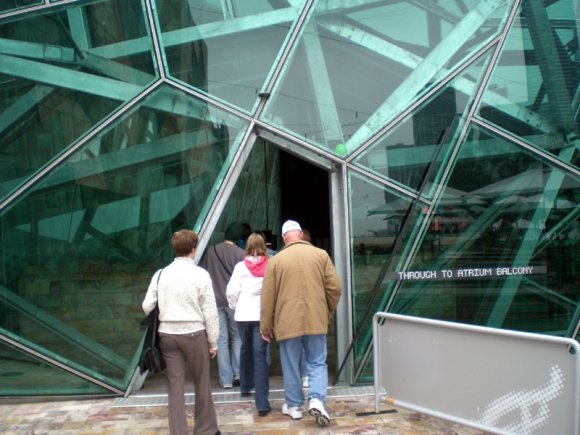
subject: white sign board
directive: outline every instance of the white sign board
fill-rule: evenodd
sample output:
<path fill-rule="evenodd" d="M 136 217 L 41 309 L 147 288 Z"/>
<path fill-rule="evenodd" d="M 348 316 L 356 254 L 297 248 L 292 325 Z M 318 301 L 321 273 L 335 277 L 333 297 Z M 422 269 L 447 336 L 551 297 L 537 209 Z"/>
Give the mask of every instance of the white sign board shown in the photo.
<path fill-rule="evenodd" d="M 571 339 L 467 325 L 378 312 L 374 318 L 374 348 L 375 406 L 378 412 L 379 394 L 382 388 L 386 393 L 385 400 L 396 405 L 494 433 L 505 434 L 579 434 L 580 358 L 578 342 Z"/>

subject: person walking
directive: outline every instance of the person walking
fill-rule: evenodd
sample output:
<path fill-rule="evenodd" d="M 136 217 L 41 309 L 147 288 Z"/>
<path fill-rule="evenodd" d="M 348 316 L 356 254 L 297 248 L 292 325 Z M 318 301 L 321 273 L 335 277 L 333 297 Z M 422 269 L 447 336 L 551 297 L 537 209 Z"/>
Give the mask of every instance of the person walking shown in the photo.
<path fill-rule="evenodd" d="M 327 252 L 302 240 L 302 231 L 299 223 L 290 219 L 282 225 L 283 249 L 268 261 L 262 286 L 260 326 L 261 334 L 266 341 L 274 338 L 278 341 L 282 367 L 285 401 L 281 411 L 293 419 L 302 419 L 302 405 L 304 401 L 300 370 L 301 351 L 303 351 L 309 383 L 308 390 L 309 414 L 315 417 L 318 425 L 325 426 L 330 425 L 330 417 L 325 408 L 328 379 L 326 334 L 328 333 L 328 323 L 337 306 L 341 293 L 340 281 L 335 268 Z"/>
<path fill-rule="evenodd" d="M 168 399 L 168 415 L 170 434 L 175 435 L 184 435 L 188 433 L 184 391 L 185 387 L 186 373 L 189 370 L 193 380 L 195 390 L 194 435 L 219 434 L 215 409 L 210 388 L 210 358 L 214 358 L 217 352 L 217 340 L 219 332 L 219 320 L 211 280 L 208 273 L 193 263 L 199 235 L 189 230 L 180 230 L 173 234 L 171 241 L 175 255 L 174 261 L 154 274 L 142 304 L 143 311 L 148 315 L 158 304 L 159 310 L 159 330 L 161 352 L 166 364 Z"/>
<path fill-rule="evenodd" d="M 266 243 L 262 235 L 253 232 L 247 239 L 245 251 L 246 255 L 243 261 L 238 263 L 235 267 L 227 287 L 226 294 L 230 308 L 235 310 L 235 317 L 241 338 L 240 371 L 240 390 L 243 397 L 250 396 L 251 390 L 255 388 L 255 403 L 259 416 L 266 416 L 271 410 L 269 399 L 269 363 L 268 359 L 269 351 L 269 343 L 263 339 L 260 333 L 260 300 L 264 273 L 268 259 Z"/>
<path fill-rule="evenodd" d="M 235 222 L 228 225 L 224 235 L 224 241 L 208 248 L 200 262 L 200 266 L 207 270 L 212 280 L 219 318 L 219 332 L 217 357 L 219 385 L 225 389 L 230 389 L 234 386 L 238 386 L 240 377 L 239 364 L 241 345 L 241 340 L 234 317 L 234 312 L 229 306 L 226 296 L 226 289 L 235 265 L 239 262 L 244 260 L 245 251 L 236 244 L 244 240 L 245 224 Z"/>

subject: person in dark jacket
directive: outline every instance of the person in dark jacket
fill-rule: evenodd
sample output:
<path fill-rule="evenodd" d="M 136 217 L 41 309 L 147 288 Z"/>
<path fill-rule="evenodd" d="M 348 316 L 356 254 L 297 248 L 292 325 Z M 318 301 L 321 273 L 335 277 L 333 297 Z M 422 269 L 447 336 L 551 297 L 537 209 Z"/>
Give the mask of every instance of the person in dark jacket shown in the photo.
<path fill-rule="evenodd" d="M 219 317 L 219 332 L 217 358 L 219 383 L 222 388 L 229 389 L 239 384 L 240 372 L 239 364 L 241 347 L 241 340 L 234 317 L 234 312 L 229 306 L 226 296 L 226 288 L 236 264 L 243 260 L 245 255 L 244 250 L 237 245 L 244 237 L 246 230 L 244 224 L 235 222 L 228 225 L 225 232 L 224 241 L 208 248 L 199 264 L 208 271 L 212 281 Z"/>

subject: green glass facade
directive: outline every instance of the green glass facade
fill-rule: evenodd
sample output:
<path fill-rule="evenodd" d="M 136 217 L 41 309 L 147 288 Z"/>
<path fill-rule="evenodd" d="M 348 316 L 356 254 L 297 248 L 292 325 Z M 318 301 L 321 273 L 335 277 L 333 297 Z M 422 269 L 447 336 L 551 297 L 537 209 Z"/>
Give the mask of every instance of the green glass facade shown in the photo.
<path fill-rule="evenodd" d="M 279 227 L 285 218 L 297 218 L 313 233 L 315 243 L 331 252 L 345 289 L 334 323 L 332 362 L 338 379 L 352 384 L 372 381 L 372 316 L 379 311 L 553 335 L 578 338 L 580 322 L 580 121 L 580 2 L 576 0 L 338 1 L 202 0 L 0 1 L 0 396 L 125 394 L 131 387 L 143 338 L 141 302 L 152 273 L 172 259 L 169 237 L 176 229 L 191 228 L 200 233 L 199 257 L 210 244 L 220 240 L 228 223 L 239 220 L 267 233 L 274 245 L 280 247 Z"/>

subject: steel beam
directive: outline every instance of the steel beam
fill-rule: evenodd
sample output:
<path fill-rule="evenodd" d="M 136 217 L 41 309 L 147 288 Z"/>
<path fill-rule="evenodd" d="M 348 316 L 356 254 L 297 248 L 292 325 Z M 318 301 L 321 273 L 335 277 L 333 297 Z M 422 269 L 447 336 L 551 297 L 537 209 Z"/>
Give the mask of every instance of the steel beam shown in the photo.
<path fill-rule="evenodd" d="M 307 26 L 306 30 L 303 34 L 303 40 L 307 61 L 307 66 L 310 74 L 316 107 L 319 113 L 322 135 L 326 144 L 330 146 L 343 141 L 343 135 L 339 116 L 331 84 L 328 68 L 327 68 L 315 20 L 311 19 Z"/>
<path fill-rule="evenodd" d="M 425 87 L 429 82 L 433 80 L 438 72 L 442 70 L 450 59 L 485 22 L 496 9 L 504 4 L 504 0 L 482 0 L 453 28 L 441 42 L 409 75 L 401 84 L 353 135 L 346 144 L 347 151 L 352 152 L 374 136 L 383 127 L 407 107 Z"/>

